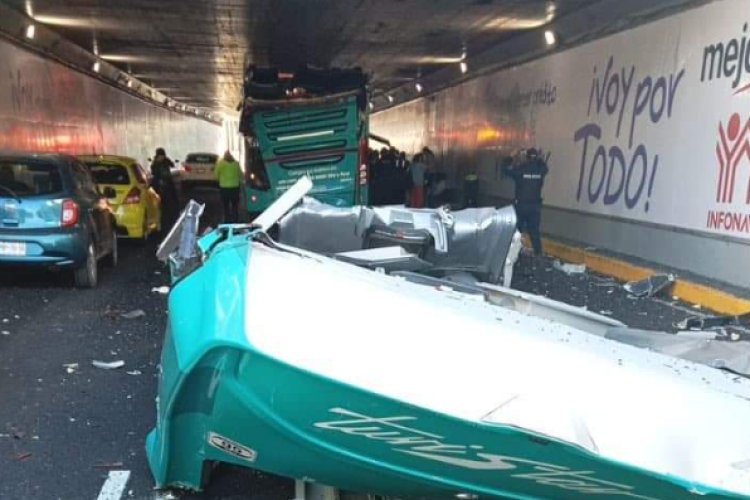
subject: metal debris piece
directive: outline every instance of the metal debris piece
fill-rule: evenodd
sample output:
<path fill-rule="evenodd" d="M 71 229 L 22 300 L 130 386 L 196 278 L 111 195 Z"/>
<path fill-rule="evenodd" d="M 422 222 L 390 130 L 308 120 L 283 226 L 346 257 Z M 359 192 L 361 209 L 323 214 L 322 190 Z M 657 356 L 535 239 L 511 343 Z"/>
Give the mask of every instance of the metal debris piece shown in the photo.
<path fill-rule="evenodd" d="M 69 374 L 75 373 L 78 369 L 80 364 L 76 363 L 66 363 L 68 364 L 63 364 L 63 367 L 67 370 L 65 371 Z"/>
<path fill-rule="evenodd" d="M 118 360 L 110 362 L 102 362 L 104 361 L 93 360 L 92 365 L 97 368 L 111 370 L 120 368 L 126 364 L 123 360 Z"/>
<path fill-rule="evenodd" d="M 636 297 L 650 297 L 656 294 L 674 282 L 675 278 L 674 274 L 653 274 L 641 280 L 629 282 L 622 286 L 628 293 Z"/>
<path fill-rule="evenodd" d="M 166 295 L 170 292 L 170 287 L 168 286 L 162 286 L 158 287 L 153 287 L 151 290 L 152 293 L 157 293 L 162 295 Z"/>
<path fill-rule="evenodd" d="M 123 313 L 120 316 L 125 319 L 134 319 L 145 316 L 146 315 L 145 311 L 144 311 L 140 309 L 138 309 Z"/>
<path fill-rule="evenodd" d="M 93 465 L 94 468 L 103 468 L 107 469 L 112 468 L 121 468 L 125 465 L 121 462 L 101 462 L 103 463 L 98 463 Z"/>
<path fill-rule="evenodd" d="M 581 274 L 586 272 L 586 264 L 580 264 L 564 263 L 558 260 L 554 260 L 553 267 L 558 270 L 563 272 L 568 275 Z"/>
<path fill-rule="evenodd" d="M 136 376 L 142 375 L 142 372 L 139 370 L 131 370 L 133 371 L 129 371 L 125 372 L 129 375 Z"/>
<path fill-rule="evenodd" d="M 721 329 L 732 326 L 743 327 L 750 327 L 750 312 L 741 315 L 711 316 L 706 317 L 698 316 L 690 316 L 675 324 L 675 328 L 682 330 L 702 330 Z"/>
<path fill-rule="evenodd" d="M 307 197 L 301 204 L 280 220 L 279 242 L 310 251 L 327 255 L 386 247 L 401 247 L 430 265 L 429 274 L 439 276 L 458 271 L 470 272 L 482 281 L 491 283 L 510 282 L 511 272 L 520 251 L 520 236 L 516 236 L 516 216 L 513 207 L 497 209 L 490 207 L 468 209 L 452 212 L 445 208 L 429 209 L 415 209 L 397 206 L 387 207 L 335 207 Z"/>
<path fill-rule="evenodd" d="M 31 457 L 33 453 L 27 452 L 24 453 L 22 453 L 16 456 L 16 458 L 18 461 L 22 461 L 27 459 Z"/>
<path fill-rule="evenodd" d="M 7 336 L 10 335 L 10 331 L 4 330 L 3 329 L 0 333 L 3 335 Z"/>

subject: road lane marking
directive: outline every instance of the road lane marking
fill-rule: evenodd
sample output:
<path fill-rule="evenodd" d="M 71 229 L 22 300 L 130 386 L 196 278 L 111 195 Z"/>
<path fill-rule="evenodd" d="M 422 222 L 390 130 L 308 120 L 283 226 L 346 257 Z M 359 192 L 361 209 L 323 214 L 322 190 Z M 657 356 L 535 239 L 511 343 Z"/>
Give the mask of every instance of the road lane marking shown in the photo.
<path fill-rule="evenodd" d="M 99 494 L 96 500 L 120 500 L 125 488 L 130 475 L 130 471 L 110 471 L 107 479 L 103 485 Z"/>

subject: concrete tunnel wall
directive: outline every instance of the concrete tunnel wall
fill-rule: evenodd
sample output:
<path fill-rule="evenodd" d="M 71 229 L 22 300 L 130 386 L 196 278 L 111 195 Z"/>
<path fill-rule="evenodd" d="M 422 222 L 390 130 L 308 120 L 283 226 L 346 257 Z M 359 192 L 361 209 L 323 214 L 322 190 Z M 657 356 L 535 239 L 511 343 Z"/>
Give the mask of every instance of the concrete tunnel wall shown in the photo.
<path fill-rule="evenodd" d="M 227 142 L 226 131 L 219 126 L 156 106 L 96 79 L 0 39 L 0 59 L 2 66 L 0 77 L 0 150 L 51 151 L 78 154 L 103 153 L 131 156 L 145 163 L 157 146 L 163 146 L 171 158 L 184 160 L 186 153 L 198 151 L 222 152 Z"/>
<path fill-rule="evenodd" d="M 744 0 L 721 0 L 548 56 L 529 63 L 485 75 L 374 115 L 370 126 L 373 133 L 390 139 L 398 148 L 413 152 L 428 144 L 438 155 L 438 165 L 458 187 L 470 169 L 479 173 L 481 202 L 501 205 L 513 198 L 512 182 L 500 174 L 500 160 L 515 149 L 534 145 L 549 153 L 550 172 L 545 187 L 543 230 L 550 235 L 636 257 L 742 287 L 750 286 L 750 45 L 746 40 L 750 18 Z"/>

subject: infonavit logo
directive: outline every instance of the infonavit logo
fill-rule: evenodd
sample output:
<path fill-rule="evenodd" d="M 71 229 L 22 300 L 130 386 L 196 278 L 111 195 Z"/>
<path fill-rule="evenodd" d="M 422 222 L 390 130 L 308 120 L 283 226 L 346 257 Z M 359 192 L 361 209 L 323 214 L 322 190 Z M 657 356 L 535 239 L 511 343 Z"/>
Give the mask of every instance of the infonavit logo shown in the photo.
<path fill-rule="evenodd" d="M 748 43 L 748 23 L 744 23 L 741 37 L 708 45 L 704 49 L 701 74 L 701 82 L 727 78 L 732 82 L 732 89 L 736 89 L 735 94 L 750 90 L 750 82 L 738 88 L 746 75 L 750 77 L 750 43 Z"/>
<path fill-rule="evenodd" d="M 716 153 L 718 165 L 718 173 L 716 187 L 716 204 L 729 205 L 735 203 L 735 195 L 738 191 L 744 194 L 744 202 L 746 206 L 750 204 L 750 118 L 743 120 L 739 113 L 733 113 L 727 122 L 719 124 L 719 136 L 716 146 Z M 746 211 L 727 210 L 722 208 L 718 210 L 709 210 L 707 215 L 706 228 L 724 232 L 750 234 L 750 212 Z M 740 172 L 745 173 L 738 183 Z M 740 169 L 740 166 L 748 167 Z"/>
<path fill-rule="evenodd" d="M 739 113 L 734 113 L 728 121 L 726 127 L 723 123 L 719 123 L 719 139 L 716 145 L 716 153 L 719 164 L 719 175 L 717 184 L 716 201 L 720 203 L 733 203 L 735 192 L 738 168 L 742 159 L 747 160 L 748 167 L 750 167 L 750 118 L 743 125 Z M 745 203 L 750 203 L 750 181 L 749 181 L 745 199 Z"/>

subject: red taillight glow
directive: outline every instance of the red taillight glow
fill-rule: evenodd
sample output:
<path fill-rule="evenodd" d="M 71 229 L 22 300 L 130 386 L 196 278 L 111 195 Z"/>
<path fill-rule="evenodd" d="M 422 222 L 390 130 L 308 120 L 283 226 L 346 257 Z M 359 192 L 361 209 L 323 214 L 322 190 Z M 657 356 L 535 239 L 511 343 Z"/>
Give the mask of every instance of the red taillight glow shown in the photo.
<path fill-rule="evenodd" d="M 185 172 L 190 173 L 192 171 L 192 167 L 190 165 L 186 164 L 184 164 L 183 167 Z"/>
<path fill-rule="evenodd" d="M 73 226 L 78 222 L 79 218 L 79 212 L 80 212 L 78 204 L 72 200 L 63 200 L 62 206 L 61 225 L 64 227 L 69 227 Z"/>
<path fill-rule="evenodd" d="M 140 203 L 141 199 L 141 190 L 137 187 L 133 187 L 128 193 L 125 198 L 123 202 L 125 204 L 136 204 Z"/>

